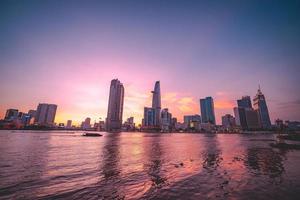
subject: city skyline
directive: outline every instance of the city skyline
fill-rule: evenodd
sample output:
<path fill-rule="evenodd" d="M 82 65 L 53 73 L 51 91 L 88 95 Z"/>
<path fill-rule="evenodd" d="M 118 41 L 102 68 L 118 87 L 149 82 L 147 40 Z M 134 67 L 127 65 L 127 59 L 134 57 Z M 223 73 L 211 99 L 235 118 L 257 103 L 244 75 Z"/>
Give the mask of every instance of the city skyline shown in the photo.
<path fill-rule="evenodd" d="M 237 124 L 243 127 L 245 126 L 241 124 L 246 123 L 245 127 L 248 127 L 247 122 L 242 120 L 246 120 L 246 115 L 255 115 L 256 119 L 252 119 L 256 125 L 253 127 L 270 128 L 275 121 L 271 122 L 269 117 L 269 113 L 265 96 L 261 91 L 260 85 L 259 84 L 257 92 L 253 99 L 254 110 L 252 107 L 252 101 L 250 95 L 245 95 L 236 100 L 236 104 L 232 108 L 232 112 L 237 119 Z M 124 95 L 125 95 L 123 83 L 116 79 L 111 80 L 107 110 L 107 116 L 104 121 L 114 121 L 115 127 L 111 130 L 119 130 L 122 125 L 126 121 L 123 121 Z M 181 120 L 174 116 L 178 122 L 186 122 L 186 117 L 193 116 L 199 116 L 202 123 L 209 123 L 217 125 L 223 124 L 223 117 L 227 115 L 231 115 L 231 113 L 227 113 L 218 120 L 215 116 L 215 104 L 212 97 L 199 98 L 199 106 L 200 112 L 195 114 L 190 113 L 183 115 Z M 143 125 L 145 118 L 145 116 L 148 111 L 155 115 L 151 120 L 155 120 L 151 123 L 157 124 L 159 128 L 162 124 L 160 119 L 162 110 L 169 110 L 167 105 L 162 108 L 161 102 L 160 81 L 156 81 L 154 89 L 151 93 L 152 107 L 144 106 L 143 114 L 143 118 L 137 124 Z M 54 122 L 57 108 L 56 104 L 39 103 L 37 109 L 28 111 L 29 115 L 33 112 L 37 113 L 37 118 L 34 118 L 35 122 L 39 122 L 39 112 L 40 106 L 46 106 L 44 110 L 44 118 L 48 118 L 46 112 L 48 106 L 54 106 L 54 110 L 50 111 L 55 115 L 51 117 L 51 123 L 56 123 L 58 124 L 66 122 L 59 122 L 55 121 Z M 19 109 L 17 108 L 7 108 L 3 119 L 8 119 L 10 115 L 13 116 L 18 115 Z M 105 119 L 99 116 L 93 120 L 95 123 L 100 120 Z M 73 122 L 73 118 L 66 121 L 68 123 L 69 121 Z M 135 118 L 132 115 L 128 118 Z M 110 129 L 110 125 L 106 127 L 110 130 Z M 87 117 L 91 121 L 91 117 Z M 278 116 L 275 120 L 279 120 Z M 76 125 L 80 125 L 79 121 Z M 247 109 L 244 111 L 240 109 Z M 260 115 L 262 111 L 263 116 Z M 20 111 L 21 114 L 25 113 Z M 112 120 L 106 120 L 110 118 Z M 284 120 L 290 120 L 289 118 Z M 267 122 L 267 125 L 263 124 Z M 134 120 L 139 121 L 139 117 L 138 120 Z"/>
<path fill-rule="evenodd" d="M 278 118 L 290 120 L 300 120 L 299 62 L 299 21 L 298 4 L 277 2 L 249 3 L 221 3 L 217 5 L 207 2 L 186 2 L 162 3 L 158 1 L 138 3 L 114 3 L 92 2 L 88 5 L 78 2 L 73 2 L 71 7 L 67 2 L 54 3 L 50 1 L 44 2 L 26 2 L 0 1 L 1 28 L 0 81 L 0 118 L 4 118 L 6 109 L 13 108 L 26 112 L 36 107 L 37 103 L 48 102 L 58 105 L 56 122 L 67 122 L 70 118 L 74 124 L 79 124 L 88 116 L 93 121 L 106 116 L 110 80 L 117 77 L 123 82 L 126 89 L 123 120 L 134 115 L 135 121 L 140 122 L 143 116 L 143 107 L 151 103 L 151 95 L 147 92 L 152 90 L 154 81 L 158 80 L 162 81 L 162 106 L 168 108 L 172 115 L 182 121 L 184 115 L 200 114 L 199 99 L 206 96 L 213 96 L 217 124 L 221 124 L 221 116 L 234 113 L 232 108 L 236 106 L 236 100 L 245 95 L 255 96 L 258 84 L 262 86 L 268 105 L 271 122 Z"/>

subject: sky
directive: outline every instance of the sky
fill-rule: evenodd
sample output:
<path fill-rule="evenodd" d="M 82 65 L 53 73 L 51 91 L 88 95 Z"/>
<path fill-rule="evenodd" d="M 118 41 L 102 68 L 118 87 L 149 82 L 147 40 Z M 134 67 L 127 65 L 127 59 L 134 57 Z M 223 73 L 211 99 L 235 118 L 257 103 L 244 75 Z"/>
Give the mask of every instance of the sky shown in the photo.
<path fill-rule="evenodd" d="M 7 108 L 16 108 L 24 112 L 37 107 L 38 103 L 53 103 L 59 105 L 55 121 L 65 123 L 69 118 L 78 124 L 87 117 L 91 117 L 93 121 L 106 118 L 110 80 L 117 78 L 125 85 L 125 96 L 123 120 L 133 115 L 137 124 L 141 122 L 144 106 L 151 106 L 151 91 L 154 87 L 155 81 L 161 80 L 162 108 L 169 108 L 170 112 L 182 122 L 183 115 L 200 114 L 199 99 L 210 95 L 214 98 L 217 123 L 221 124 L 221 116 L 228 113 L 232 114 L 237 99 L 245 95 L 255 96 L 259 83 L 266 98 L 272 123 L 277 117 L 286 120 L 300 120 L 300 36 L 300 1 L 255 1 L 212 1 L 140 0 L 101 1 L 53 0 L 34 1 L 0 0 L 0 118 L 4 117 Z"/>

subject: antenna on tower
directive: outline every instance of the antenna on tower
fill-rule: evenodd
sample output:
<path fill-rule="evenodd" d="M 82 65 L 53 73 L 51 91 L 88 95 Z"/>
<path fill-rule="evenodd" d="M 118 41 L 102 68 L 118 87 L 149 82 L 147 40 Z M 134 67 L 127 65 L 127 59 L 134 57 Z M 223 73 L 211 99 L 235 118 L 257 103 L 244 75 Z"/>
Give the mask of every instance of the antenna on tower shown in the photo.
<path fill-rule="evenodd" d="M 261 94 L 262 94 L 260 84 L 258 86 L 258 93 Z"/>

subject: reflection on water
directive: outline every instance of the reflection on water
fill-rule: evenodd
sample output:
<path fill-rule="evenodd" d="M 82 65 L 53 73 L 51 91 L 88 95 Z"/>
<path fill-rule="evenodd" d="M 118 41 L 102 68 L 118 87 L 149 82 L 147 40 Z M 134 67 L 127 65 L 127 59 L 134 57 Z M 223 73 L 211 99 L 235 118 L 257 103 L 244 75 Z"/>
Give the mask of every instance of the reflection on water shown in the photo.
<path fill-rule="evenodd" d="M 211 136 L 208 136 L 204 137 L 204 140 L 205 150 L 203 153 L 203 168 L 207 170 L 209 171 L 207 172 L 212 172 L 216 170 L 220 164 L 222 160 L 221 154 L 221 150 L 220 150 L 218 145 L 217 136 L 215 135 Z"/>
<path fill-rule="evenodd" d="M 118 184 L 120 181 L 121 177 L 119 176 L 121 172 L 121 167 L 119 166 L 120 156 L 119 143 L 120 137 L 120 133 L 115 133 L 117 134 L 111 134 L 106 137 L 105 144 L 102 150 L 103 152 L 103 156 L 101 169 L 103 176 L 103 178 L 99 184 L 98 182 L 99 190 L 98 197 L 101 199 L 109 199 L 107 198 L 116 199 L 123 199 L 125 194 L 121 194 L 118 188 Z"/>
<path fill-rule="evenodd" d="M 152 190 L 163 186 L 166 182 L 167 179 L 164 176 L 162 172 L 161 174 L 161 170 L 163 163 L 163 159 L 162 161 L 163 154 L 161 146 L 161 137 L 155 137 L 151 138 L 148 145 L 147 154 L 147 162 L 145 165 L 145 170 L 146 170 L 149 177 L 152 182 Z"/>
<path fill-rule="evenodd" d="M 284 168 L 283 163 L 284 154 L 279 153 L 274 151 L 270 148 L 251 148 L 247 150 L 246 161 L 245 159 L 245 164 L 254 175 L 258 175 L 262 174 L 267 175 L 271 178 L 275 178 L 280 176 L 284 172 Z"/>
<path fill-rule="evenodd" d="M 275 137 L 271 135 L 224 135 L 178 134 L 124 133 L 110 134 L 106 132 L 102 138 L 91 138 L 81 137 L 80 133 L 70 134 L 66 132 L 16 132 L 0 131 L 0 199 L 297 199 L 300 194 L 300 151 L 283 151 L 271 148 L 269 144 Z"/>

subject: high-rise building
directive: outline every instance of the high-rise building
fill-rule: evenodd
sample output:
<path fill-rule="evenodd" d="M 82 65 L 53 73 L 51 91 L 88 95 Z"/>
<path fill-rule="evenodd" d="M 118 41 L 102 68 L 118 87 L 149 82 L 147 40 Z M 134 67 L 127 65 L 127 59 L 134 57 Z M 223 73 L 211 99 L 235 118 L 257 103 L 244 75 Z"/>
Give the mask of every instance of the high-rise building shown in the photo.
<path fill-rule="evenodd" d="M 122 125 L 123 108 L 124 100 L 124 87 L 122 83 L 117 79 L 113 79 L 111 82 L 110 89 L 109 100 L 108 105 L 108 109 L 106 121 L 107 131 L 109 131 L 120 130 Z"/>
<path fill-rule="evenodd" d="M 91 127 L 91 118 L 87 117 L 85 120 L 85 121 L 82 122 L 81 127 L 81 128 L 85 130 L 86 129 L 90 129 Z"/>
<path fill-rule="evenodd" d="M 55 114 L 56 116 L 57 105 L 53 104 L 40 103 L 37 108 L 37 109 L 35 120 L 35 124 L 36 123 L 40 125 L 52 125 L 54 124 Z"/>
<path fill-rule="evenodd" d="M 29 110 L 28 113 L 31 117 L 31 118 L 35 118 L 36 116 L 36 110 Z"/>
<path fill-rule="evenodd" d="M 172 130 L 176 130 L 177 118 L 175 117 L 173 117 L 171 121 L 171 128 Z"/>
<path fill-rule="evenodd" d="M 251 99 L 249 96 L 243 96 L 241 99 L 237 100 L 238 107 L 235 107 L 234 110 L 236 125 L 240 126 L 242 129 L 247 130 L 259 129 L 260 127 L 260 121 L 258 116 L 258 112 L 252 108 Z"/>
<path fill-rule="evenodd" d="M 247 125 L 247 129 L 250 130 L 255 129 L 259 129 L 261 127 L 260 124 L 258 113 L 257 111 L 251 108 L 245 108 L 245 113 Z"/>
<path fill-rule="evenodd" d="M 226 128 L 230 128 L 234 127 L 236 123 L 235 124 L 235 119 L 232 115 L 228 114 L 227 114 L 223 116 L 222 117 L 222 126 Z"/>
<path fill-rule="evenodd" d="M 238 107 L 245 108 L 252 108 L 252 105 L 250 96 L 243 96 L 241 99 L 237 100 Z"/>
<path fill-rule="evenodd" d="M 152 100 L 152 108 L 155 109 L 155 113 L 156 117 L 155 118 L 155 122 L 154 126 L 160 127 L 161 123 L 161 113 L 160 115 L 161 109 L 161 99 L 160 82 L 158 81 L 156 81 L 154 89 L 155 90 L 151 92 L 153 93 Z"/>
<path fill-rule="evenodd" d="M 123 126 L 123 130 L 126 129 L 127 131 L 131 131 L 135 129 L 134 117 L 131 117 L 127 118 L 128 119 L 124 122 Z"/>
<path fill-rule="evenodd" d="M 19 113 L 17 109 L 9 109 L 6 111 L 5 118 L 3 119 L 10 121 L 16 119 L 18 117 L 18 113 Z"/>
<path fill-rule="evenodd" d="M 161 101 L 160 82 L 158 81 L 156 81 L 155 86 L 153 91 L 151 91 L 153 95 L 152 96 L 152 106 L 151 108 L 147 107 L 144 107 L 144 117 L 142 121 L 143 128 L 150 129 L 154 129 L 159 130 L 161 127 Z"/>
<path fill-rule="evenodd" d="M 253 100 L 253 105 L 255 110 L 258 112 L 259 118 L 262 128 L 269 129 L 267 128 L 271 128 L 271 123 L 269 115 L 268 108 L 266 102 L 265 97 L 261 91 L 260 86 L 259 88 L 256 95 Z"/>
<path fill-rule="evenodd" d="M 236 125 L 240 126 L 243 129 L 247 129 L 247 123 L 245 111 L 245 108 L 238 107 L 234 107 L 234 113 Z"/>
<path fill-rule="evenodd" d="M 66 128 L 70 129 L 72 126 L 72 120 L 67 120 L 67 123 Z"/>
<path fill-rule="evenodd" d="M 200 99 L 200 107 L 201 111 L 202 123 L 208 123 L 215 124 L 215 120 L 214 105 L 213 98 L 211 97 L 207 97 L 204 99 Z"/>
<path fill-rule="evenodd" d="M 168 110 L 167 108 L 166 108 L 162 110 L 161 113 L 161 128 L 163 131 L 167 131 L 167 132 L 171 130 L 172 126 L 171 128 L 172 124 L 172 115 Z"/>
<path fill-rule="evenodd" d="M 144 127 L 153 128 L 156 126 L 156 120 L 157 122 L 156 118 L 157 116 L 156 114 L 156 110 L 154 108 L 144 107 L 144 114 L 143 125 Z"/>
<path fill-rule="evenodd" d="M 24 126 L 28 126 L 30 124 L 31 116 L 27 113 L 19 112 L 19 114 L 18 118 Z"/>
<path fill-rule="evenodd" d="M 197 124 L 201 123 L 201 116 L 196 114 L 197 115 L 185 115 L 184 118 L 184 124 L 185 124 L 187 128 L 195 128 L 195 124 L 199 123 Z"/>

